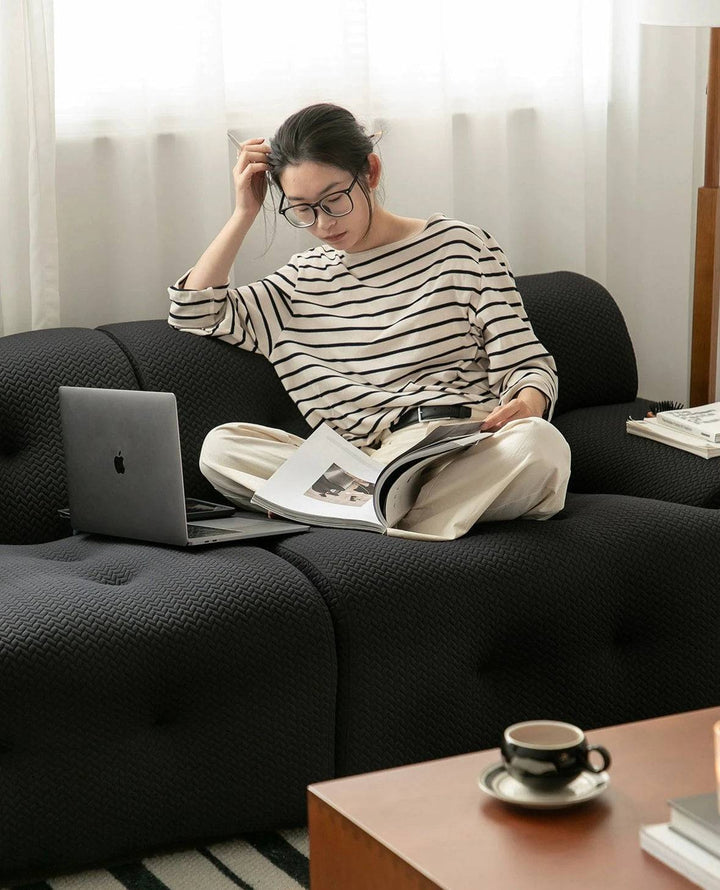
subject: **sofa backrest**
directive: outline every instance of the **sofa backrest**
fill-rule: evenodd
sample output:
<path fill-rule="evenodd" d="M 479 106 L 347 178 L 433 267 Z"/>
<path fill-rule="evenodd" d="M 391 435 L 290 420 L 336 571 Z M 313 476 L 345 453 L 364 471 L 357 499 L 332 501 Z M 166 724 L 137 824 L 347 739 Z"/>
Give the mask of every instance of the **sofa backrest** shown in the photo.
<path fill-rule="evenodd" d="M 203 439 L 212 427 L 231 421 L 247 421 L 278 427 L 305 437 L 310 430 L 266 359 L 220 341 L 171 329 L 164 319 L 107 325 L 97 330 L 61 329 L 23 333 L 0 338 L 0 517 L 0 543 L 36 543 L 69 534 L 69 525 L 56 514 L 67 502 L 57 388 L 61 384 L 175 392 L 178 404 L 186 493 L 191 496 L 222 500 L 198 470 L 198 460 Z M 634 400 L 637 388 L 637 373 L 632 345 L 620 311 L 606 290 L 586 276 L 565 272 L 518 277 L 518 287 L 537 335 L 556 360 L 561 381 L 557 414 L 574 408 Z"/>
<path fill-rule="evenodd" d="M 559 395 L 555 415 L 577 408 L 633 401 L 636 397 L 638 384 L 635 354 L 625 322 L 619 308 L 607 290 L 598 283 L 584 275 L 564 271 L 517 277 L 517 286 L 522 296 L 528 316 L 539 339 L 556 360 L 559 377 Z"/>
<path fill-rule="evenodd" d="M 202 440 L 213 426 L 233 421 L 249 421 L 287 430 L 303 437 L 311 431 L 266 359 L 215 339 L 177 331 L 161 320 L 107 325 L 101 328 L 127 352 L 142 389 L 174 391 L 177 398 L 183 456 L 186 493 L 199 497 L 221 499 L 197 469 Z M 586 276 L 566 271 L 518 277 L 518 286 L 537 336 L 556 359 L 560 378 L 557 413 L 589 405 L 629 401 L 636 397 L 637 375 L 634 352 L 622 315 L 612 297 L 602 286 Z"/>
<path fill-rule="evenodd" d="M 174 392 L 177 399 L 186 495 L 218 501 L 224 500 L 199 471 L 198 460 L 203 440 L 212 428 L 223 423 L 245 421 L 283 429 L 304 437 L 311 432 L 299 411 L 285 391 L 273 368 L 265 358 L 215 339 L 175 330 L 162 320 L 110 324 L 100 328 L 125 351 L 134 368 L 141 389 Z"/>
<path fill-rule="evenodd" d="M 67 506 L 63 450 L 59 411 L 58 386 L 64 385 L 135 389 L 138 382 L 125 354 L 110 338 L 98 331 L 68 328 L 30 332 L 0 337 L 0 542 L 28 544 L 51 540 L 70 534 L 69 523 L 58 515 L 58 509 Z"/>

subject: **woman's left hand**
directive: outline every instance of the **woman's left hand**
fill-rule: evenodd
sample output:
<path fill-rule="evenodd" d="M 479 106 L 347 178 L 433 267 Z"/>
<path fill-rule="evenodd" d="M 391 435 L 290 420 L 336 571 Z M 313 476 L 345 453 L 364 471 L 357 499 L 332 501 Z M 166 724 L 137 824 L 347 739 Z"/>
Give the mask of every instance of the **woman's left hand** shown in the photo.
<path fill-rule="evenodd" d="M 542 417 L 547 407 L 547 398 L 543 393 L 536 389 L 529 387 L 519 391 L 515 397 L 507 403 L 496 407 L 488 416 L 483 423 L 481 428 L 483 431 L 494 432 L 500 429 L 508 423 L 512 421 L 528 417 Z"/>

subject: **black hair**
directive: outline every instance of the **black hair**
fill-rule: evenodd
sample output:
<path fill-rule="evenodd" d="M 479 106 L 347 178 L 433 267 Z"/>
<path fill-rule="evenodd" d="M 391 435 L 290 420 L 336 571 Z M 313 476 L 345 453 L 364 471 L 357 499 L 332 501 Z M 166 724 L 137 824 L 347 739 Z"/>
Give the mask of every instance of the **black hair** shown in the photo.
<path fill-rule="evenodd" d="M 304 107 L 284 121 L 270 141 L 270 175 L 272 182 L 282 194 L 280 176 L 287 167 L 309 161 L 333 166 L 343 170 L 352 176 L 359 174 L 358 183 L 366 199 L 370 214 L 367 232 L 372 224 L 372 205 L 367 178 L 370 168 L 368 156 L 374 149 L 373 139 L 367 134 L 351 112 L 339 106 L 327 102 Z"/>

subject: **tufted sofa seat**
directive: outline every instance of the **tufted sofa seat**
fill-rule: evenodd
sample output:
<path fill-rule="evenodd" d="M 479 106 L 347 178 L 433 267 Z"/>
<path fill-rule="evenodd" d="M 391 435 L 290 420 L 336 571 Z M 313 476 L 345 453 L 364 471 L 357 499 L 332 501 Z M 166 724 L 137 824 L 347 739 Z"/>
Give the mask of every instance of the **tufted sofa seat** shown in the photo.
<path fill-rule="evenodd" d="M 590 728 L 710 705 L 720 699 L 715 641 L 720 640 L 720 615 L 715 603 L 720 515 L 716 511 L 625 496 L 570 494 L 564 511 L 547 522 L 487 523 L 470 536 L 432 546 L 352 531 L 322 530 L 285 539 L 275 550 L 309 577 L 328 603 L 337 640 L 338 667 L 336 768 L 339 774 L 350 774 L 498 746 L 503 728 L 519 720 L 550 716 Z"/>
<path fill-rule="evenodd" d="M 0 820 L 0 865 L 5 880 L 33 873 L 47 874 L 89 862 L 112 862 L 145 849 L 232 835 L 240 828 L 303 823 L 308 776 L 333 776 L 336 661 L 332 625 L 325 603 L 311 583 L 292 565 L 268 551 L 249 546 L 180 551 L 139 543 L 111 542 L 82 535 L 34 546 L 2 547 L 0 595 L 0 795 L 4 803 Z"/>
<path fill-rule="evenodd" d="M 173 330 L 162 320 L 27 333 L 0 338 L 0 789 L 0 881 L 7 883 L 141 855 L 154 850 L 302 823 L 305 785 L 326 778 L 497 745 L 501 727 L 516 720 L 549 715 L 592 727 L 716 704 L 720 697 L 716 657 L 719 621 L 713 598 L 720 562 L 720 461 L 708 461 L 623 433 L 627 414 L 643 415 L 648 403 L 639 397 L 633 348 L 617 304 L 596 281 L 568 272 L 517 279 L 533 326 L 558 363 L 562 391 L 553 421 L 570 441 L 574 467 L 566 510 L 548 522 L 482 523 L 462 540 L 430 544 L 347 530 L 314 529 L 306 534 L 190 551 L 76 535 L 56 513 L 66 502 L 57 388 L 61 384 L 174 391 L 177 397 L 187 494 L 220 499 L 196 467 L 202 439 L 213 426 L 229 420 L 250 420 L 306 435 L 309 429 L 265 360 L 222 343 Z"/>

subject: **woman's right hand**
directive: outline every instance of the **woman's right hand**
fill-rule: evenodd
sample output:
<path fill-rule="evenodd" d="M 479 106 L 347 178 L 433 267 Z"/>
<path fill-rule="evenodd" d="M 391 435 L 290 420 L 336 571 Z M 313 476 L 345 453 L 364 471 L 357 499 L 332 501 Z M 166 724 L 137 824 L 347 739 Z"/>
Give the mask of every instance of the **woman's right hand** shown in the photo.
<path fill-rule="evenodd" d="M 270 151 L 270 147 L 263 138 L 255 138 L 243 141 L 242 148 L 238 150 L 237 161 L 233 171 L 236 204 L 235 213 L 249 221 L 253 221 L 261 209 L 267 189 L 266 173 L 271 169 L 267 161 Z"/>

